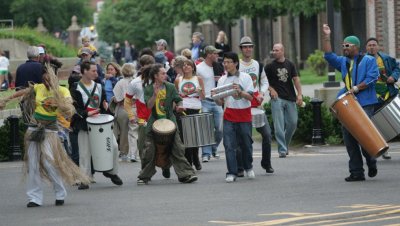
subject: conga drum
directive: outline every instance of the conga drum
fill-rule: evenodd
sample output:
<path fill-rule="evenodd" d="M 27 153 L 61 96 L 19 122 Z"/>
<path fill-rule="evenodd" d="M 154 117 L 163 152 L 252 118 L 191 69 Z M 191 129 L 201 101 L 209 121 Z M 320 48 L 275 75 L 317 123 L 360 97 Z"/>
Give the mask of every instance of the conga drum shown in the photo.
<path fill-rule="evenodd" d="M 88 127 L 89 140 L 90 148 L 92 156 L 94 170 L 102 172 L 112 170 L 113 168 L 113 138 L 113 125 L 114 117 L 110 115 L 106 114 L 100 114 L 95 116 L 89 117 L 86 119 Z"/>
<path fill-rule="evenodd" d="M 339 97 L 332 105 L 330 109 L 333 114 L 342 124 L 359 143 L 368 153 L 371 157 L 378 157 L 384 153 L 389 147 L 385 140 L 374 125 L 368 116 L 362 108 L 356 99 L 353 93 L 347 92 Z"/>
<path fill-rule="evenodd" d="M 155 162 L 156 166 L 163 168 L 169 165 L 170 164 L 169 157 L 169 147 L 172 143 L 173 142 L 176 130 L 176 126 L 174 122 L 168 119 L 159 119 L 154 122 L 152 126 L 153 135 L 156 147 L 156 151 Z"/>

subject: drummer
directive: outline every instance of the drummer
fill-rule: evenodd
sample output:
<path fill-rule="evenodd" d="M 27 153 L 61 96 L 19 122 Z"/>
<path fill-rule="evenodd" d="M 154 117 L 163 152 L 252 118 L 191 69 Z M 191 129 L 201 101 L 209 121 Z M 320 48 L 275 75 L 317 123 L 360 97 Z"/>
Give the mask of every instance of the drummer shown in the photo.
<path fill-rule="evenodd" d="M 349 36 L 345 38 L 342 45 L 344 56 L 337 56 L 332 50 L 330 39 L 331 30 L 327 24 L 324 24 L 322 29 L 323 41 L 323 50 L 325 53 L 325 58 L 332 67 L 341 72 L 343 81 L 345 82 L 345 87 L 337 94 L 339 96 L 347 92 L 355 94 L 359 103 L 368 116 L 371 117 L 374 110 L 374 105 L 378 102 L 376 97 L 375 84 L 379 75 L 379 71 L 375 60 L 372 56 L 366 55 L 362 55 L 360 51 L 360 40 L 355 36 Z M 368 168 L 368 177 L 375 177 L 377 174 L 377 160 L 369 155 L 364 148 L 362 148 L 355 138 L 350 134 L 348 130 L 342 127 L 344 141 L 350 159 L 349 162 L 349 166 L 350 176 L 345 178 L 345 182 L 361 181 L 365 181 L 362 154 L 365 157 Z"/>
<path fill-rule="evenodd" d="M 186 59 L 183 63 L 183 76 L 178 77 L 175 81 L 175 86 L 183 100 L 183 106 L 186 110 L 184 112 L 185 115 L 198 114 L 202 108 L 201 101 L 205 98 L 204 89 L 204 84 L 202 78 L 196 75 L 196 66 L 192 60 Z M 202 167 L 200 162 L 199 155 L 199 147 L 192 147 L 190 148 L 185 148 L 185 155 L 190 165 L 194 165 L 197 170 L 201 170 Z M 182 131 L 182 123 L 179 115 L 177 119 L 180 131 Z M 183 136 L 181 132 L 181 138 L 183 142 Z"/>
<path fill-rule="evenodd" d="M 71 88 L 71 95 L 74 100 L 74 105 L 77 112 L 73 117 L 71 125 L 75 130 L 79 131 L 78 135 L 79 157 L 79 166 L 84 173 L 92 178 L 92 182 L 94 182 L 91 166 L 91 152 L 94 151 L 90 149 L 89 141 L 88 129 L 86 121 L 86 117 L 94 117 L 101 112 L 105 112 L 108 107 L 108 105 L 105 99 L 105 93 L 100 84 L 93 81 L 97 78 L 97 71 L 96 64 L 85 60 L 81 65 L 81 71 L 82 77 L 80 81 L 73 84 Z M 118 145 L 114 135 L 113 137 L 113 149 L 114 153 L 113 158 L 113 169 L 103 173 L 104 176 L 111 179 L 112 183 L 119 185 L 124 184 L 117 174 L 118 172 Z M 78 187 L 79 190 L 88 189 L 89 185 L 81 182 Z"/>
<path fill-rule="evenodd" d="M 156 149 L 152 129 L 153 124 L 155 120 L 163 118 L 170 119 L 176 124 L 176 119 L 173 113 L 174 105 L 177 112 L 181 112 L 185 109 L 182 108 L 182 100 L 179 96 L 173 84 L 166 82 L 167 75 L 164 67 L 160 64 L 154 64 L 149 69 L 149 77 L 145 77 L 144 84 L 144 97 L 147 107 L 152 111 L 146 127 L 146 134 L 143 153 L 142 163 L 144 166 L 139 175 L 137 183 L 139 184 L 146 184 L 156 172 L 155 167 L 155 159 Z M 174 137 L 170 155 L 170 160 L 174 168 L 180 182 L 185 183 L 192 183 L 198 179 L 193 169 L 188 162 L 184 154 L 184 146 L 179 136 L 179 130 L 177 130 Z"/>

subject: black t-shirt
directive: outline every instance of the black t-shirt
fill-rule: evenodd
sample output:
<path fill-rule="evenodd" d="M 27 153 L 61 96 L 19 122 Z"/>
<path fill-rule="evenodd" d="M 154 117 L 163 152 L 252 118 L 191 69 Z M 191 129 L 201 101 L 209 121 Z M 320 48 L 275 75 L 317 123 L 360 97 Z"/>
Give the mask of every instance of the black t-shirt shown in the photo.
<path fill-rule="evenodd" d="M 296 69 L 293 63 L 286 59 L 284 62 L 278 62 L 275 60 L 269 64 L 265 66 L 265 71 L 268 79 L 269 85 L 277 91 L 279 98 L 291 101 L 296 101 L 296 94 L 293 83 L 292 78 L 298 76 Z"/>

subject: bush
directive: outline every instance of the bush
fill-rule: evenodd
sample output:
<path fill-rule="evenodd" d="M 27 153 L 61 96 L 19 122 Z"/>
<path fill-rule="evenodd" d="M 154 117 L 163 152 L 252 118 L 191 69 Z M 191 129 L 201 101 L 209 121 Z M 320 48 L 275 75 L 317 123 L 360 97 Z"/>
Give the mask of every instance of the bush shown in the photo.
<path fill-rule="evenodd" d="M 323 52 L 320 50 L 315 50 L 315 52 L 308 57 L 306 62 L 309 67 L 319 76 L 323 76 L 326 75 L 327 71 L 328 65 L 325 59 L 324 58 L 324 52 Z"/>
<path fill-rule="evenodd" d="M 307 144 L 312 144 L 313 114 L 313 108 L 310 102 L 311 101 L 311 97 L 304 97 L 303 100 L 307 105 L 303 108 L 298 108 L 298 123 L 296 131 L 293 137 L 293 141 L 296 143 Z M 331 144 L 339 144 L 343 143 L 342 135 L 341 130 L 341 125 L 335 117 L 330 113 L 328 108 L 324 105 L 321 106 L 322 126 L 322 132 L 326 143 Z M 271 126 L 272 134 L 274 134 L 273 122 L 270 102 L 264 104 L 265 113 L 268 115 L 268 119 Z"/>
<path fill-rule="evenodd" d="M 5 161 L 9 160 L 9 156 L 10 136 L 10 124 L 8 120 L 4 120 L 4 125 L 0 127 L 0 161 Z M 24 155 L 24 135 L 27 128 L 27 127 L 23 122 L 22 120 L 19 120 L 19 143 L 21 148 L 22 156 Z"/>

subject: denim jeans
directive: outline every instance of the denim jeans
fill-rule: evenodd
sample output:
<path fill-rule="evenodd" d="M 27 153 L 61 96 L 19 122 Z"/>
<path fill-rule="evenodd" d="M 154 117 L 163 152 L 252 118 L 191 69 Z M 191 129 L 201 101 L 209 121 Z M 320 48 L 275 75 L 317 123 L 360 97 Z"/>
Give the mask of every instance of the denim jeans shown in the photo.
<path fill-rule="evenodd" d="M 296 104 L 295 102 L 282 99 L 281 98 L 271 99 L 271 106 L 272 114 L 274 129 L 275 136 L 278 146 L 278 153 L 286 153 L 288 149 L 289 145 L 297 127 L 298 114 Z"/>
<path fill-rule="evenodd" d="M 272 166 L 271 165 L 271 130 L 267 117 L 266 120 L 266 124 L 262 127 L 256 128 L 256 131 L 261 134 L 262 138 L 262 155 L 261 166 L 265 169 Z M 237 151 L 237 157 L 238 171 L 244 171 L 243 164 L 241 149 L 239 148 Z"/>
<path fill-rule="evenodd" d="M 203 113 L 208 112 L 213 113 L 215 130 L 215 134 L 216 144 L 202 147 L 202 156 L 205 157 L 209 157 L 217 152 L 217 149 L 222 139 L 222 125 L 223 112 L 222 107 L 217 105 L 214 101 L 207 99 L 203 100 L 202 101 L 202 111 Z"/>
<path fill-rule="evenodd" d="M 252 122 L 232 122 L 225 120 L 223 122 L 223 144 L 225 149 L 226 161 L 228 170 L 227 175 L 232 175 L 237 176 L 238 171 L 237 158 L 237 150 L 240 149 L 241 153 L 242 161 L 244 170 L 249 170 L 253 168 L 252 164 L 253 160 L 252 155 L 253 151 L 252 144 L 253 143 L 252 136 Z"/>
<path fill-rule="evenodd" d="M 346 148 L 350 159 L 349 160 L 349 171 L 351 175 L 358 176 L 364 176 L 364 172 L 362 155 L 365 157 L 367 165 L 370 168 L 376 168 L 376 159 L 372 157 L 367 153 L 365 149 L 361 147 L 355 138 L 350 134 L 348 130 L 343 127 L 342 126 L 343 137 Z M 374 111 L 374 106 L 372 105 L 368 105 L 363 107 L 364 111 L 366 112 L 369 117 L 371 117 Z"/>

